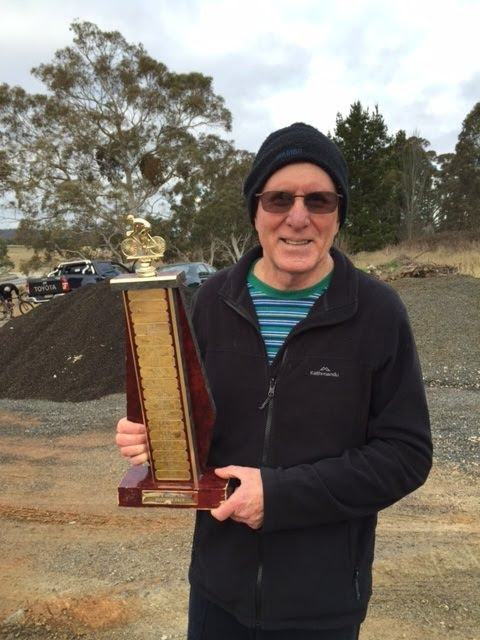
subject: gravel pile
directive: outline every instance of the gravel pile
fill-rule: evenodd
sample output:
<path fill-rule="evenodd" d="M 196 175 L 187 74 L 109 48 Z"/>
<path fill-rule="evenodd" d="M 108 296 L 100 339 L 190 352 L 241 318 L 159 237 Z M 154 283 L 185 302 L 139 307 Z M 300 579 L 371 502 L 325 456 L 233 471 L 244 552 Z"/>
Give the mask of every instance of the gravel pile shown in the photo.
<path fill-rule="evenodd" d="M 124 390 L 125 366 L 125 355 L 124 351 L 125 329 L 123 305 L 121 293 L 112 289 L 108 282 L 103 281 L 93 286 L 85 286 L 38 306 L 29 314 L 13 319 L 0 329 L 0 351 L 2 355 L 2 366 L 0 372 L 0 397 L 21 398 L 33 398 L 60 401 L 78 401 L 94 399 Z"/>
<path fill-rule="evenodd" d="M 124 338 L 125 332 L 121 294 L 112 290 L 108 283 L 101 282 L 38 307 L 28 315 L 14 319 L 0 330 L 0 350 L 2 354 L 2 369 L 0 373 L 0 397 L 10 399 L 0 402 L 2 407 L 43 416 L 41 428 L 35 428 L 32 434 L 57 436 L 69 433 L 73 424 L 76 433 L 102 429 L 109 415 L 123 415 L 125 403 L 124 394 Z M 480 414 L 480 321 L 480 280 L 465 276 L 453 275 L 444 277 L 398 280 L 393 283 L 407 306 L 416 338 L 429 398 L 437 459 L 475 471 L 479 470 L 480 456 L 478 421 Z M 102 402 L 83 402 L 102 398 Z"/>
<path fill-rule="evenodd" d="M 405 278 L 391 283 L 402 298 L 408 310 L 415 336 L 420 357 L 425 382 L 428 386 L 473 389 L 480 390 L 480 279 L 462 275 L 448 275 L 431 278 Z"/>
<path fill-rule="evenodd" d="M 125 338 L 124 315 L 121 294 L 113 290 L 108 282 L 101 282 L 93 286 L 85 287 L 37 307 L 28 315 L 14 319 L 0 329 L 0 351 L 2 355 L 2 365 L 0 373 L 0 398 L 33 398 L 60 401 L 79 401 L 96 399 L 110 394 L 123 392 L 125 369 L 124 342 Z M 393 283 L 407 306 L 416 338 L 426 384 L 431 387 L 444 387 L 480 390 L 480 279 L 458 275 L 430 278 L 404 278 Z"/>

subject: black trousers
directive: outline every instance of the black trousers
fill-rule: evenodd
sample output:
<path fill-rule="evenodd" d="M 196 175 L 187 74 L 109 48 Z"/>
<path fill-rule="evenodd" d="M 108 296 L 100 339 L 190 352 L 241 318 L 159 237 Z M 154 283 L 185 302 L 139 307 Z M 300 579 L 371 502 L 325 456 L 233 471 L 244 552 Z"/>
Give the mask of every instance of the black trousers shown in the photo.
<path fill-rule="evenodd" d="M 187 640 L 358 640 L 359 634 L 359 626 L 339 629 L 313 630 L 290 629 L 286 630 L 268 631 L 257 629 L 251 629 L 240 624 L 235 617 L 203 597 L 191 588 L 189 606 L 189 623 Z"/>

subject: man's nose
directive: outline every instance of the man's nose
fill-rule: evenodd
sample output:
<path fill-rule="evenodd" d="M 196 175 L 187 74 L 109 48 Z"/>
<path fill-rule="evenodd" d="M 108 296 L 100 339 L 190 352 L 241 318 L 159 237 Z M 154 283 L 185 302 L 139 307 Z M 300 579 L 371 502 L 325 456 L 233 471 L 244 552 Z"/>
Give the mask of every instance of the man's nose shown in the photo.
<path fill-rule="evenodd" d="M 310 216 L 308 210 L 305 205 L 303 197 L 296 197 L 293 205 L 289 212 L 286 220 L 289 225 L 293 227 L 300 228 L 307 226 L 310 222 Z"/>

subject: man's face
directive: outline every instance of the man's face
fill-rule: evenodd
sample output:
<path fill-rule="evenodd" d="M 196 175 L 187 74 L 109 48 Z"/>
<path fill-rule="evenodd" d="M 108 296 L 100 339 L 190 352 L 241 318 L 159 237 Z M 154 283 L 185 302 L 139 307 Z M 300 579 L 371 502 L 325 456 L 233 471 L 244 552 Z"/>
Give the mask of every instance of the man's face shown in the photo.
<path fill-rule="evenodd" d="M 306 207 L 302 198 L 296 198 L 293 207 L 285 214 L 271 213 L 264 210 L 259 202 L 255 219 L 255 225 L 263 251 L 263 259 L 254 273 L 270 286 L 280 289 L 302 289 L 312 286 L 328 274 L 333 266 L 333 262 L 329 252 L 339 228 L 338 208 L 330 213 L 310 213 Z M 263 187 L 262 192 L 276 190 L 286 191 L 296 195 L 302 195 L 315 191 L 336 191 L 330 176 L 318 166 L 308 163 L 299 163 L 285 166 L 273 174 Z"/>

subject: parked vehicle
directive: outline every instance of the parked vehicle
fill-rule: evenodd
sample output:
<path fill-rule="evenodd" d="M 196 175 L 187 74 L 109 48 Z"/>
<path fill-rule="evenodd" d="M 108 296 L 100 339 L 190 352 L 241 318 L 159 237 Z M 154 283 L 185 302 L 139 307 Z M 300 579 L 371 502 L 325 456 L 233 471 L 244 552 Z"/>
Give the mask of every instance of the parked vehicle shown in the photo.
<path fill-rule="evenodd" d="M 56 269 L 43 278 L 28 278 L 26 284 L 26 288 L 30 298 L 39 303 L 48 301 L 54 297 L 68 293 L 82 286 L 94 284 L 99 281 L 112 278 L 120 274 L 131 273 L 130 269 L 121 263 L 110 261 L 84 260 L 78 260 L 76 261 L 64 262 L 59 264 Z"/>
<path fill-rule="evenodd" d="M 160 275 L 165 273 L 176 272 L 180 271 L 185 273 L 185 286 L 192 288 L 197 288 L 210 276 L 217 271 L 213 266 L 206 263 L 198 262 L 186 262 L 182 263 L 176 263 L 167 265 L 157 268 L 156 273 Z"/>

